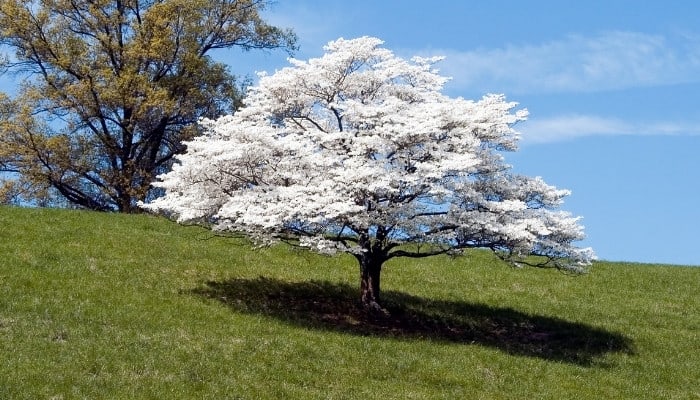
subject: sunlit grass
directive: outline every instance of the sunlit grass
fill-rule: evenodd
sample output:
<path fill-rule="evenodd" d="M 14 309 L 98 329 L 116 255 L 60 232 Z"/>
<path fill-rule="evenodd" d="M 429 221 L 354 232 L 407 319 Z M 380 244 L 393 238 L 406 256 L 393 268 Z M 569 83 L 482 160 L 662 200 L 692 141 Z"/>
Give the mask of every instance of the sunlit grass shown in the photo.
<path fill-rule="evenodd" d="M 199 227 L 183 227 L 160 218 L 59 210 L 0 208 L 0 399 L 107 398 L 111 399 L 288 398 L 376 399 L 479 398 L 597 399 L 604 398 L 685 399 L 700 398 L 700 334 L 700 268 L 597 262 L 589 275 L 573 277 L 551 270 L 511 269 L 484 251 L 460 258 L 442 257 L 418 260 L 395 259 L 385 267 L 382 283 L 391 318 L 363 317 L 356 307 L 358 272 L 353 257 L 322 257 L 283 246 L 254 250 L 242 239 L 214 237 Z"/>

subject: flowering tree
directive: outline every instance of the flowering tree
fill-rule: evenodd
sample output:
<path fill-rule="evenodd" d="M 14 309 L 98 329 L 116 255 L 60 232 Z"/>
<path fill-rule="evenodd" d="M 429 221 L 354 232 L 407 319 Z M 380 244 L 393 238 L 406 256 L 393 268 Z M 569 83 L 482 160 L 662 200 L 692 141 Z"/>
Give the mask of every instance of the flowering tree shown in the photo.
<path fill-rule="evenodd" d="M 382 40 L 369 37 L 355 39 L 329 42 L 322 57 L 306 61 L 290 60 L 292 65 L 269 76 L 262 74 L 258 85 L 250 90 L 245 107 L 232 116 L 202 122 L 205 134 L 187 143 L 187 153 L 178 156 L 179 163 L 154 185 L 165 189 L 166 195 L 143 207 L 177 214 L 179 221 L 213 221 L 216 230 L 243 232 L 261 244 L 288 240 L 322 253 L 348 252 L 356 257 L 360 266 L 362 303 L 369 309 L 379 308 L 380 276 L 383 263 L 395 257 L 421 257 L 460 252 L 469 248 L 488 248 L 517 265 L 533 265 L 581 272 L 595 256 L 590 248 L 577 248 L 571 243 L 583 238 L 583 229 L 572 215 L 556 209 L 569 191 L 554 188 L 539 179 L 513 174 L 499 152 L 517 150 L 518 133 L 511 127 L 528 116 L 525 110 L 511 112 L 516 105 L 495 94 L 476 102 L 441 94 L 445 79 L 432 68 L 438 58 L 403 60 L 381 46 Z"/>

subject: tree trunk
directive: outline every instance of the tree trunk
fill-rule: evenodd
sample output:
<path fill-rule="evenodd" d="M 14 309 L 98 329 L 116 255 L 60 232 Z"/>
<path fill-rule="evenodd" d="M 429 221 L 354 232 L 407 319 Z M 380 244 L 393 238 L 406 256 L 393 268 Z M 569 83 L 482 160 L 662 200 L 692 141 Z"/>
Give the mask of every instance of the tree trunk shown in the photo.
<path fill-rule="evenodd" d="M 380 305 L 380 280 L 382 261 L 377 259 L 370 254 L 364 254 L 358 257 L 358 261 L 360 262 L 360 274 L 361 280 L 360 284 L 361 294 L 361 303 L 366 310 L 387 313 Z"/>

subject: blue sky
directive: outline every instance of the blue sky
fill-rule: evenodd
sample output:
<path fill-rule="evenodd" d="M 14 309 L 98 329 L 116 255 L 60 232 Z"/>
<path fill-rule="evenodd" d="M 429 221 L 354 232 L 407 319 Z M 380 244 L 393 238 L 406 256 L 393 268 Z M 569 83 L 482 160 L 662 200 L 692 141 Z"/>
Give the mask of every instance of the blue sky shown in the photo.
<path fill-rule="evenodd" d="M 520 151 L 507 154 L 507 159 L 518 173 L 541 176 L 549 183 L 573 191 L 562 208 L 582 217 L 588 238 L 580 245 L 593 247 L 603 260 L 700 265 L 700 245 L 697 232 L 700 221 L 700 88 L 700 1 L 533 1 L 369 1 L 297 0 L 277 2 L 264 14 L 267 20 L 277 25 L 293 28 L 300 37 L 300 49 L 294 56 L 301 59 L 321 56 L 323 44 L 340 37 L 377 36 L 399 56 L 443 55 L 447 58 L 438 65 L 442 73 L 453 78 L 446 88 L 447 95 L 476 99 L 487 93 L 501 93 L 530 111 L 529 121 L 517 127 L 523 133 Z M 258 53 L 229 50 L 215 54 L 236 73 L 249 74 L 254 71 L 272 72 L 287 65 L 285 52 Z"/>
<path fill-rule="evenodd" d="M 300 49 L 294 56 L 301 59 L 321 56 L 323 44 L 340 37 L 351 38 L 366 35 L 383 38 L 386 47 L 403 57 L 443 55 L 447 58 L 439 64 L 442 74 L 453 77 L 446 87 L 447 95 L 476 99 L 487 93 L 501 93 L 530 111 L 530 119 L 517 127 L 523 133 L 520 151 L 506 155 L 516 172 L 544 178 L 546 182 L 573 191 L 562 208 L 582 217 L 588 238 L 580 245 L 593 247 L 602 260 L 700 265 L 700 246 L 697 233 L 700 222 L 700 94 L 700 2 L 692 0 L 661 1 L 657 0 L 517 1 L 466 1 L 444 0 L 423 1 L 339 0 L 280 0 L 263 14 L 274 25 L 293 28 L 300 38 Z M 286 53 L 221 50 L 214 57 L 228 64 L 234 73 L 253 76 L 255 71 L 273 72 L 288 65 Z M 0 82 L 6 89 L 14 83 L 5 75 Z"/>

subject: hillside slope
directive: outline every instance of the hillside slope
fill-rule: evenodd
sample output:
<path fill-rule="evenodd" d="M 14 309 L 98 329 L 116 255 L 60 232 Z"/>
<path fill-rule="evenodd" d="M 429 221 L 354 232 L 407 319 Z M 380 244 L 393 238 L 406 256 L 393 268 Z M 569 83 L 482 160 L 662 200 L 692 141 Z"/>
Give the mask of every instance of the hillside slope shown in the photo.
<path fill-rule="evenodd" d="M 405 399 L 448 398 L 579 398 L 679 399 L 700 398 L 700 355 L 696 348 L 700 340 L 700 268 L 599 262 L 588 275 L 573 277 L 552 270 L 512 269 L 483 251 L 459 258 L 440 257 L 420 260 L 394 260 L 387 265 L 382 282 L 391 317 L 366 319 L 356 309 L 358 270 L 352 257 L 324 257 L 284 247 L 253 249 L 242 239 L 215 237 L 200 227 L 183 227 L 161 218 L 76 211 L 0 207 L 0 398 L 99 398 L 122 399 L 147 398 L 270 398 Z"/>

